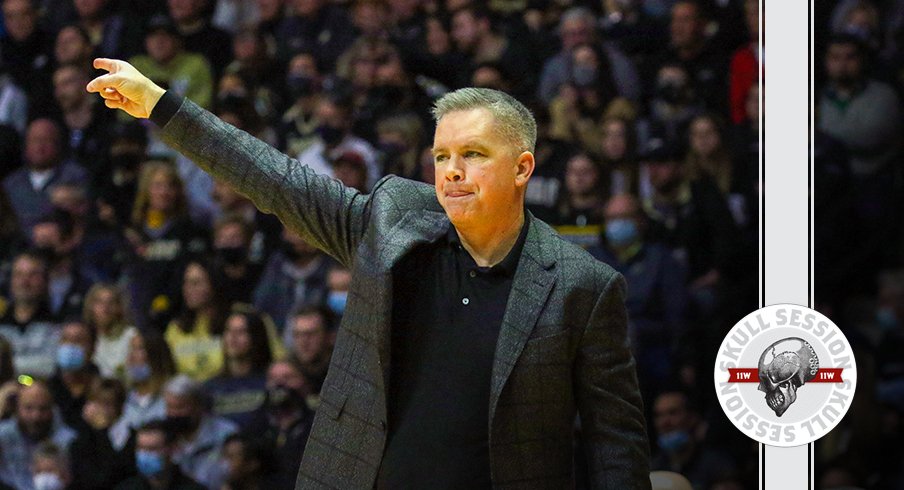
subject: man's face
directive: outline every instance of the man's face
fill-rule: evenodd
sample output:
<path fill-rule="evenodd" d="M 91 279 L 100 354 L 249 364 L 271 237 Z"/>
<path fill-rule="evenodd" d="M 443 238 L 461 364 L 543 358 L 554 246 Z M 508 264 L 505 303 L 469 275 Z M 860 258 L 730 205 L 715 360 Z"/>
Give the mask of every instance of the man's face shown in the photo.
<path fill-rule="evenodd" d="M 581 196 L 587 195 L 593 192 L 596 188 L 599 177 L 599 173 L 597 168 L 591 160 L 586 155 L 579 155 L 569 160 L 566 166 L 565 184 L 570 194 Z"/>
<path fill-rule="evenodd" d="M 654 403 L 654 424 L 658 434 L 667 433 L 676 430 L 690 428 L 690 413 L 687 408 L 686 401 L 683 395 L 676 393 L 664 393 L 657 398 Z"/>
<path fill-rule="evenodd" d="M 3 4 L 4 23 L 7 31 L 12 38 L 17 41 L 22 41 L 28 38 L 34 31 L 37 17 L 35 11 L 31 8 L 29 0 L 6 0 Z"/>
<path fill-rule="evenodd" d="M 25 151 L 26 160 L 30 167 L 36 170 L 45 170 L 54 166 L 58 162 L 59 152 L 60 136 L 57 129 L 51 121 L 44 119 L 40 119 L 35 121 L 29 126 L 26 134 Z"/>
<path fill-rule="evenodd" d="M 691 3 L 683 2 L 677 4 L 672 8 L 670 25 L 671 41 L 673 46 L 680 48 L 689 47 L 695 44 L 701 39 L 702 29 L 702 24 L 697 7 Z"/>
<path fill-rule="evenodd" d="M 249 245 L 243 229 L 238 223 L 230 223 L 221 226 L 216 229 L 214 236 L 214 248 L 242 247 L 246 247 Z"/>
<path fill-rule="evenodd" d="M 55 223 L 51 222 L 37 223 L 32 228 L 32 242 L 36 248 L 49 248 L 58 253 L 62 252 L 62 237 L 59 226 Z"/>
<path fill-rule="evenodd" d="M 470 11 L 464 10 L 458 12 L 453 16 L 452 23 L 452 36 L 458 49 L 463 52 L 472 52 L 481 36 L 481 29 L 480 24 L 474 17 Z"/>
<path fill-rule="evenodd" d="M 279 361 L 272 364 L 268 370 L 267 377 L 267 388 L 271 389 L 277 386 L 283 386 L 301 392 L 305 389 L 305 380 L 299 371 L 286 361 Z"/>
<path fill-rule="evenodd" d="M 569 19 L 562 23 L 559 34 L 560 36 L 563 50 L 568 51 L 581 44 L 592 43 L 594 36 L 594 27 L 584 19 Z"/>
<path fill-rule="evenodd" d="M 178 53 L 179 42 L 174 35 L 163 30 L 158 30 L 148 34 L 145 39 L 145 46 L 149 56 L 155 61 L 159 63 L 167 63 Z"/>
<path fill-rule="evenodd" d="M 293 322 L 292 329 L 293 350 L 299 361 L 303 363 L 310 363 L 317 359 L 323 352 L 326 346 L 327 340 L 327 334 L 321 317 L 316 314 L 309 314 L 296 317 Z"/>
<path fill-rule="evenodd" d="M 53 76 L 54 92 L 55 97 L 60 107 L 65 111 L 69 111 L 75 109 L 86 99 L 85 94 L 89 94 L 83 89 L 88 80 L 80 74 L 79 70 L 72 67 L 63 67 L 56 71 Z"/>
<path fill-rule="evenodd" d="M 626 124 L 618 120 L 611 120 L 606 122 L 603 128 L 602 143 L 603 154 L 608 158 L 612 160 L 619 160 L 624 157 L 627 151 L 627 129 Z"/>
<path fill-rule="evenodd" d="M 137 432 L 136 441 L 136 450 L 141 450 L 164 455 L 165 460 L 168 460 L 169 452 L 166 444 L 165 433 L 161 430 L 145 430 Z"/>
<path fill-rule="evenodd" d="M 862 62 L 856 46 L 851 44 L 837 43 L 829 46 L 826 56 L 826 71 L 831 81 L 843 87 L 848 87 L 857 82 L 861 78 L 862 68 Z"/>
<path fill-rule="evenodd" d="M 226 324 L 223 336 L 224 349 L 224 353 L 231 358 L 247 359 L 251 348 L 251 337 L 249 331 L 249 327 L 243 315 L 236 315 L 229 316 Z"/>
<path fill-rule="evenodd" d="M 498 219 L 501 214 L 512 214 L 513 208 L 521 207 L 521 195 L 533 166 L 525 172 L 518 161 L 533 160 L 529 152 L 521 153 L 495 129 L 495 119 L 489 111 L 483 108 L 448 113 L 439 120 L 435 133 L 433 149 L 435 168 L 435 186 L 437 198 L 454 225 L 463 227 L 487 225 Z"/>
<path fill-rule="evenodd" d="M 33 303 L 38 301 L 46 295 L 47 285 L 45 271 L 44 267 L 42 263 L 29 257 L 21 257 L 14 262 L 11 278 L 11 294 L 15 302 Z"/>
<path fill-rule="evenodd" d="M 53 400 L 48 390 L 41 385 L 35 385 L 21 389 L 19 394 L 16 415 L 19 427 L 26 435 L 35 440 L 40 440 L 49 436 L 52 430 L 53 414 Z"/>
<path fill-rule="evenodd" d="M 56 59 L 61 65 L 71 63 L 76 63 L 80 60 L 88 58 L 92 51 L 92 47 L 79 33 L 76 27 L 70 26 L 62 29 L 57 36 L 54 49 Z"/>

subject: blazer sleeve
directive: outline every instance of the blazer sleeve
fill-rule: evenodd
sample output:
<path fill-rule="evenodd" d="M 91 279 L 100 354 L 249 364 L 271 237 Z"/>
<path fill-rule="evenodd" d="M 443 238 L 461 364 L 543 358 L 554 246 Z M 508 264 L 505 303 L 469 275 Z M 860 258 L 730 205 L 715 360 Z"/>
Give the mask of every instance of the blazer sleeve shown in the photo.
<path fill-rule="evenodd" d="M 627 334 L 627 314 L 625 306 L 625 281 L 621 274 L 613 273 L 593 308 L 579 344 L 575 362 L 576 401 L 579 411 L 591 489 L 650 489 L 650 457 L 641 397 L 636 376 L 635 362 L 629 348 Z"/>
<path fill-rule="evenodd" d="M 347 267 L 351 267 L 358 244 L 363 236 L 370 213 L 372 193 L 367 195 L 345 186 L 338 180 L 317 173 L 264 142 L 224 122 L 188 99 L 182 99 L 181 105 L 172 117 L 163 126 L 160 134 L 163 141 L 189 158 L 205 171 L 249 198 L 262 211 L 274 214 L 289 228 L 314 246 L 326 252 Z"/>

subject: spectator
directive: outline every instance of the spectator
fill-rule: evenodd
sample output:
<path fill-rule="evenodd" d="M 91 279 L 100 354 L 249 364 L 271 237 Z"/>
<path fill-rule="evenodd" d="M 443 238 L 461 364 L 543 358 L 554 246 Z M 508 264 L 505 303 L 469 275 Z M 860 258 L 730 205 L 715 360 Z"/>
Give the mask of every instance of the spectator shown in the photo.
<path fill-rule="evenodd" d="M 91 360 L 93 355 L 95 340 L 95 331 L 82 322 L 70 322 L 63 325 L 59 344 L 57 348 L 57 370 L 48 382 L 48 388 L 53 395 L 55 404 L 59 409 L 63 421 L 69 426 L 78 429 L 82 419 L 82 411 L 86 402 L 88 391 L 94 381 L 100 378 L 98 368 Z"/>
<path fill-rule="evenodd" d="M 165 338 L 172 352 L 177 371 L 198 382 L 202 382 L 216 375 L 223 368 L 222 335 L 229 307 L 221 291 L 216 285 L 221 284 L 222 273 L 209 262 L 199 259 L 188 261 L 184 271 L 182 285 L 182 295 L 183 303 L 181 311 L 166 329 Z"/>
<path fill-rule="evenodd" d="M 295 364 L 287 361 L 276 361 L 269 367 L 267 375 L 267 416 L 264 422 L 264 426 L 260 431 L 262 438 L 274 451 L 276 467 L 275 478 L 278 484 L 277 488 L 291 488 L 295 483 L 302 456 L 313 421 L 313 413 L 306 403 L 307 387 L 304 377 Z"/>
<path fill-rule="evenodd" d="M 687 268 L 690 292 L 698 313 L 704 318 L 710 318 L 718 305 L 718 295 L 726 270 L 731 267 L 735 245 L 735 227 L 724 199 L 710 179 L 701 179 L 691 182 L 686 175 L 681 160 L 683 156 L 676 144 L 659 142 L 659 146 L 652 146 L 643 160 L 647 165 L 650 182 L 653 190 L 652 195 L 643 202 L 645 212 L 652 219 L 650 240 L 665 244 Z"/>
<path fill-rule="evenodd" d="M 354 152 L 349 151 L 341 153 L 331 164 L 333 173 L 337 179 L 348 188 L 357 190 L 362 193 L 367 193 L 368 174 L 366 165 L 362 157 Z"/>
<path fill-rule="evenodd" d="M 228 467 L 225 482 L 223 488 L 228 490 L 251 489 L 262 490 L 268 488 L 279 488 L 277 476 L 272 469 L 275 465 L 272 448 L 265 442 L 245 434 L 235 434 L 226 439 L 223 450 L 223 457 Z"/>
<path fill-rule="evenodd" d="M 115 12 L 109 0 L 74 0 L 74 4 L 79 24 L 89 35 L 89 39 L 95 40 L 92 44 L 96 55 L 100 57 L 113 58 L 127 57 L 133 53 L 134 46 L 130 45 L 129 40 L 125 38 L 128 33 L 123 16 Z"/>
<path fill-rule="evenodd" d="M 82 27 L 77 24 L 71 24 L 62 28 L 57 34 L 54 47 L 54 58 L 57 66 L 73 65 L 79 67 L 86 68 L 91 66 L 94 53 L 93 47 L 89 33 Z"/>
<path fill-rule="evenodd" d="M 204 238 L 188 216 L 187 201 L 181 181 L 174 167 L 166 162 L 152 161 L 142 165 L 137 192 L 131 217 L 131 225 L 123 231 L 130 248 L 124 274 L 128 282 L 133 316 L 139 328 L 156 327 L 162 329 L 161 323 L 171 314 L 172 306 L 178 297 L 177 288 L 181 281 L 181 268 L 189 256 L 203 252 L 207 248 Z"/>
<path fill-rule="evenodd" d="M 650 405 L 655 394 L 662 388 L 662 382 L 677 370 L 677 348 L 686 331 L 685 315 L 687 306 L 686 268 L 676 261 L 668 249 L 659 244 L 649 242 L 646 238 L 647 224 L 638 199 L 631 194 L 618 194 L 608 199 L 604 211 L 605 223 L 602 244 L 588 249 L 592 255 L 610 265 L 624 275 L 630 287 L 626 299 L 629 320 L 628 331 L 638 368 L 638 378 L 646 404 Z"/>
<path fill-rule="evenodd" d="M 571 76 L 560 88 L 559 94 L 549 103 L 550 125 L 550 137 L 578 145 L 588 152 L 596 156 L 601 154 L 599 135 L 601 131 L 600 124 L 605 117 L 616 116 L 632 120 L 636 116 L 634 106 L 623 98 L 616 96 L 603 53 L 592 44 L 579 44 L 572 49 L 570 62 Z"/>
<path fill-rule="evenodd" d="M 55 70 L 53 77 L 54 93 L 57 103 L 61 110 L 67 144 L 66 154 L 90 173 L 90 182 L 99 182 L 100 174 L 104 169 L 104 158 L 108 152 L 108 132 L 114 116 L 98 99 L 84 89 L 91 77 L 86 66 L 64 65 Z"/>
<path fill-rule="evenodd" d="M 213 200 L 217 208 L 215 214 L 218 219 L 230 215 L 241 218 L 245 223 L 252 223 L 251 228 L 253 234 L 250 239 L 248 254 L 249 264 L 263 264 L 273 251 L 279 244 L 282 225 L 275 216 L 259 211 L 248 198 L 238 193 L 225 184 L 214 181 Z"/>
<path fill-rule="evenodd" d="M 72 318 L 80 315 L 85 294 L 90 286 L 90 280 L 82 274 L 75 254 L 76 240 L 74 224 L 70 215 L 63 211 L 57 210 L 37 221 L 31 231 L 32 244 L 45 256 L 49 267 L 48 274 L 48 287 L 49 303 L 51 314 L 58 318 Z"/>
<path fill-rule="evenodd" d="M 218 285 L 223 291 L 223 295 L 227 303 L 232 304 L 238 302 L 250 304 L 253 290 L 250 286 L 256 285 L 261 275 L 263 266 L 259 263 L 251 263 L 250 258 L 250 250 L 255 230 L 241 215 L 231 214 L 224 216 L 218 220 L 214 227 L 213 234 L 213 252 L 217 265 L 224 273 L 225 282 Z"/>
<path fill-rule="evenodd" d="M 257 309 L 271 317 L 277 326 L 281 327 L 285 326 L 290 312 L 300 309 L 307 305 L 320 304 L 327 300 L 327 275 L 331 262 L 329 258 L 299 237 L 288 230 L 283 230 L 280 248 L 270 258 L 254 293 L 254 304 Z"/>
<path fill-rule="evenodd" d="M 60 128 L 50 119 L 38 119 L 30 122 L 26 135 L 24 157 L 27 165 L 4 178 L 3 186 L 12 204 L 18 218 L 21 229 L 28 230 L 34 225 L 37 219 L 51 211 L 52 207 L 49 197 L 49 189 L 56 183 L 86 183 L 88 178 L 86 170 L 73 161 L 64 159 Z"/>
<path fill-rule="evenodd" d="M 50 60 L 49 56 L 52 40 L 51 36 L 38 26 L 39 14 L 32 0 L 3 0 L 2 8 L 5 35 L 0 40 L 0 57 L 5 70 L 14 80 L 17 86 L 27 88 L 29 115 L 29 120 L 53 116 L 52 89 L 50 82 Z"/>
<path fill-rule="evenodd" d="M 643 135 L 642 141 L 656 137 L 658 133 L 663 133 L 667 139 L 676 141 L 682 138 L 686 131 L 688 125 L 694 117 L 705 112 L 705 108 L 689 78 L 689 74 L 682 64 L 674 62 L 667 62 L 660 67 L 655 76 L 655 87 L 648 104 L 648 117 L 641 121 L 639 129 Z"/>
<path fill-rule="evenodd" d="M 652 470 L 674 471 L 686 477 L 694 487 L 705 488 L 716 480 L 736 473 L 736 463 L 714 447 L 704 445 L 699 433 L 701 428 L 700 414 L 692 404 L 691 399 L 682 391 L 666 390 L 656 397 L 653 407 L 653 417 L 657 438 L 656 451 L 650 465 Z"/>
<path fill-rule="evenodd" d="M 855 177 L 861 178 L 876 174 L 899 155 L 898 135 L 901 122 L 898 97 L 889 85 L 868 77 L 864 49 L 859 39 L 849 35 L 838 35 L 831 40 L 826 50 L 825 67 L 828 77 L 828 83 L 819 100 L 819 128 L 844 143 L 851 158 L 851 169 Z"/>
<path fill-rule="evenodd" d="M 749 42 L 736 50 L 731 58 L 729 76 L 729 94 L 731 121 L 734 124 L 740 124 L 747 118 L 746 101 L 747 94 L 754 83 L 758 83 L 762 62 L 759 44 L 760 35 L 759 30 L 759 2 L 755 0 L 744 0 L 744 14 L 747 28 L 750 38 Z"/>
<path fill-rule="evenodd" d="M 43 255 L 33 252 L 24 252 L 16 256 L 13 262 L 10 287 L 11 301 L 5 304 L 0 319 L 0 335 L 6 338 L 13 347 L 15 371 L 37 377 L 48 377 L 52 372 L 56 357 L 56 349 L 61 331 L 50 311 L 47 286 L 48 278 L 48 267 Z"/>
<path fill-rule="evenodd" d="M 78 422 L 78 436 L 73 442 L 70 449 L 73 477 L 72 487 L 84 490 L 108 490 L 134 473 L 132 455 L 134 442 L 127 439 L 130 433 L 117 433 L 111 429 L 122 414 L 125 397 L 125 389 L 119 380 L 97 378 L 92 383 L 88 391 L 85 404 Z"/>
<path fill-rule="evenodd" d="M 331 70 L 340 54 L 354 41 L 354 27 L 343 9 L 325 0 L 292 0 L 293 14 L 282 21 L 275 33 L 281 60 L 286 60 L 296 53 L 303 51 L 316 53 L 319 65 Z"/>
<path fill-rule="evenodd" d="M 331 313 L 318 306 L 310 306 L 300 310 L 289 318 L 290 334 L 289 341 L 290 360 L 297 365 L 305 379 L 305 384 L 310 394 L 315 395 L 319 394 L 329 367 L 332 351 L 332 336 L 329 322 Z"/>
<path fill-rule="evenodd" d="M 327 273 L 326 282 L 328 290 L 326 297 L 326 305 L 333 314 L 340 319 L 344 313 L 351 281 L 351 273 L 348 269 L 339 264 L 333 264 Z"/>
<path fill-rule="evenodd" d="M 320 139 L 298 156 L 298 160 L 302 165 L 306 165 L 319 174 L 334 176 L 333 168 L 328 163 L 347 151 L 351 151 L 359 154 L 364 160 L 368 170 L 368 177 L 367 188 L 370 189 L 382 175 L 377 165 L 376 151 L 367 141 L 351 132 L 351 108 L 348 101 L 336 96 L 319 98 L 315 112 L 315 116 L 319 123 L 317 130 Z"/>
<path fill-rule="evenodd" d="M 226 320 L 222 347 L 224 360 L 222 372 L 204 384 L 204 390 L 212 399 L 213 413 L 226 418 L 241 426 L 247 426 L 263 407 L 266 397 L 266 372 L 272 358 L 266 326 L 261 316 L 252 310 L 234 309 Z"/>
<path fill-rule="evenodd" d="M 548 104 L 560 93 L 561 86 L 569 81 L 572 73 L 573 49 L 579 45 L 590 45 L 596 50 L 601 49 L 600 65 L 611 69 L 611 80 L 618 95 L 632 101 L 640 100 L 640 80 L 635 66 L 615 44 L 599 41 L 596 29 L 596 19 L 591 11 L 583 7 L 571 7 L 561 15 L 558 27 L 558 34 L 561 40 L 561 50 L 555 55 L 544 62 L 539 83 L 538 96 L 543 103 Z"/>
<path fill-rule="evenodd" d="M 669 32 L 669 49 L 661 58 L 657 66 L 660 70 L 663 65 L 679 64 L 688 75 L 687 84 L 704 101 L 706 109 L 721 113 L 726 110 L 728 101 L 727 75 L 728 71 L 728 53 L 722 51 L 725 47 L 708 42 L 705 30 L 707 22 L 703 8 L 696 0 L 680 0 L 671 5 Z"/>
<path fill-rule="evenodd" d="M 130 433 L 151 420 L 164 418 L 166 413 L 163 392 L 163 387 L 168 380 L 176 374 L 175 367 L 169 348 L 163 338 L 157 335 L 143 335 L 139 333 L 131 338 L 126 365 L 126 376 L 128 389 L 122 415 L 111 430 L 117 438 L 127 437 Z"/>
<path fill-rule="evenodd" d="M 229 34 L 217 27 L 212 26 L 209 21 L 210 0 L 167 0 L 169 14 L 174 23 L 187 51 L 201 54 L 211 66 L 216 79 L 229 62 L 230 51 L 224 48 L 231 45 L 231 38 Z"/>
<path fill-rule="evenodd" d="M 237 432 L 237 427 L 229 420 L 210 414 L 207 408 L 207 400 L 200 384 L 183 375 L 178 375 L 167 383 L 164 391 L 165 395 L 167 419 L 176 433 L 176 441 L 171 456 L 173 463 L 177 464 L 184 473 L 209 488 L 219 488 L 225 477 L 225 469 L 219 463 L 223 444 L 227 437 Z"/>
<path fill-rule="evenodd" d="M 204 490 L 205 487 L 185 474 L 173 461 L 175 450 L 175 435 L 163 421 L 151 421 L 139 428 L 136 434 L 135 458 L 137 470 L 139 474 L 123 481 L 115 487 L 115 490 Z"/>
<path fill-rule="evenodd" d="M 421 144 L 420 140 L 424 124 L 415 116 L 410 114 L 390 116 L 380 119 L 376 128 L 378 143 L 382 156 L 382 162 L 383 174 L 393 174 L 419 181 L 420 168 L 418 160 L 418 150 Z"/>
<path fill-rule="evenodd" d="M 93 359 L 103 377 L 109 378 L 114 377 L 121 380 L 126 380 L 126 363 L 131 342 L 138 333 L 137 329 L 129 324 L 126 318 L 126 308 L 125 299 L 121 290 L 118 286 L 107 283 L 100 283 L 91 287 L 86 296 L 84 303 L 83 320 L 85 324 L 96 332 L 97 338 Z"/>
<path fill-rule="evenodd" d="M 629 193 L 637 193 L 639 189 L 639 169 L 636 157 L 636 139 L 635 128 L 631 121 L 618 117 L 608 117 L 603 119 L 601 126 L 602 131 L 601 150 L 602 162 L 605 168 L 610 169 L 609 176 L 610 183 L 609 190 L 610 195 Z"/>
<path fill-rule="evenodd" d="M 52 396 L 47 386 L 38 380 L 31 385 L 23 387 L 19 390 L 15 418 L 0 422 L 0 447 L 4 448 L 0 456 L 0 480 L 17 489 L 30 490 L 34 488 L 31 466 L 36 449 L 44 442 L 51 442 L 63 451 L 67 451 L 76 434 L 73 430 L 54 417 Z"/>
<path fill-rule="evenodd" d="M 323 76 L 319 69 L 314 54 L 303 52 L 295 55 L 289 60 L 285 83 L 287 91 L 289 106 L 282 116 L 278 127 L 279 141 L 279 147 L 283 149 L 290 155 L 300 155 L 311 146 L 317 142 L 317 128 L 319 124 L 315 112 L 318 105 L 318 95 L 321 90 Z"/>
<path fill-rule="evenodd" d="M 51 442 L 45 442 L 37 447 L 32 458 L 32 482 L 35 490 L 60 490 L 66 488 L 72 488 L 72 476 L 70 460 L 67 456 L 66 452 Z"/>
<path fill-rule="evenodd" d="M 452 12 L 452 24 L 451 35 L 457 49 L 468 57 L 469 64 L 465 66 L 458 84 L 463 85 L 467 84 L 475 67 L 481 63 L 490 62 L 496 63 L 507 73 L 516 73 L 520 75 L 512 94 L 528 100 L 536 89 L 537 79 L 530 68 L 531 60 L 530 55 L 523 46 L 510 40 L 496 30 L 489 12 L 484 8 L 472 3 Z"/>
<path fill-rule="evenodd" d="M 187 97 L 207 109 L 212 106 L 214 73 L 208 60 L 203 55 L 184 50 L 185 42 L 180 31 L 170 19 L 164 16 L 156 16 L 149 21 L 145 41 L 146 53 L 129 58 L 130 63 L 152 80 L 174 92 Z M 226 41 L 218 44 L 210 44 L 210 48 L 223 52 L 223 47 L 230 43 Z M 172 0 L 171 3 L 197 2 L 202 0 Z"/>
<path fill-rule="evenodd" d="M 147 158 L 148 136 L 146 130 L 138 121 L 117 124 L 111 128 L 109 152 L 105 157 L 108 166 L 102 174 L 99 182 L 95 183 L 97 214 L 99 225 L 111 229 L 117 229 L 127 225 L 130 221 L 131 212 L 136 198 L 140 165 Z"/>
<path fill-rule="evenodd" d="M 721 193 L 726 196 L 732 191 L 733 178 L 731 156 L 727 148 L 723 143 L 722 127 L 717 116 L 711 113 L 698 116 L 691 120 L 688 133 L 688 149 L 686 161 L 689 179 L 707 178 L 712 180 L 718 187 Z"/>
<path fill-rule="evenodd" d="M 559 195 L 554 217 L 551 217 L 550 223 L 559 226 L 563 225 L 583 227 L 601 225 L 603 220 L 603 207 L 606 201 L 606 184 L 604 171 L 599 161 L 584 153 L 580 153 L 567 160 L 563 191 Z"/>

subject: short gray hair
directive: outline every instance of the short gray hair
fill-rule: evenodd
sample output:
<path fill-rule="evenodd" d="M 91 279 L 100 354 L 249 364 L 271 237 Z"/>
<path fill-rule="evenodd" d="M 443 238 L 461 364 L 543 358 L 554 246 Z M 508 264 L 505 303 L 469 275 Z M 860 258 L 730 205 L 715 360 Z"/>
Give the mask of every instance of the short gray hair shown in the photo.
<path fill-rule="evenodd" d="M 207 401 L 207 397 L 201 384 L 184 374 L 180 374 L 175 376 L 166 383 L 164 387 L 164 393 L 180 398 L 188 398 L 204 407 Z"/>
<path fill-rule="evenodd" d="M 520 151 L 534 151 L 537 137 L 537 127 L 535 119 L 529 110 L 520 102 L 513 97 L 501 91 L 485 88 L 466 87 L 456 90 L 445 95 L 435 102 L 432 112 L 434 119 L 438 122 L 447 114 L 452 112 L 477 109 L 486 109 L 494 116 L 498 130 L 504 138 L 516 142 Z"/>

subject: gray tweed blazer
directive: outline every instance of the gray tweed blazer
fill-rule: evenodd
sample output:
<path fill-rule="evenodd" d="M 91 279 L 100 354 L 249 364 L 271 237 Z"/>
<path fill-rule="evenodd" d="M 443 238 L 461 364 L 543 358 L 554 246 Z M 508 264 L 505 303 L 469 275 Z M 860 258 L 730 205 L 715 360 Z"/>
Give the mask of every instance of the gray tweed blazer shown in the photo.
<path fill-rule="evenodd" d="M 517 268 L 497 344 L 493 368 L 488 427 L 493 488 L 522 489 L 569 488 L 574 485 L 573 433 L 576 411 L 580 415 L 586 459 L 593 489 L 650 489 L 648 443 L 633 359 L 627 344 L 623 278 L 611 268 L 560 238 L 548 225 L 530 215 L 532 221 Z M 451 225 L 430 186 L 390 175 L 380 180 L 370 194 L 362 194 L 333 179 L 320 175 L 186 100 L 161 132 L 162 139 L 216 177 L 249 197 L 261 210 L 276 214 L 285 225 L 354 271 L 349 297 L 316 417 L 299 472 L 296 488 L 373 489 L 386 442 L 387 397 L 392 298 L 391 267 L 416 246 L 440 239 Z"/>

